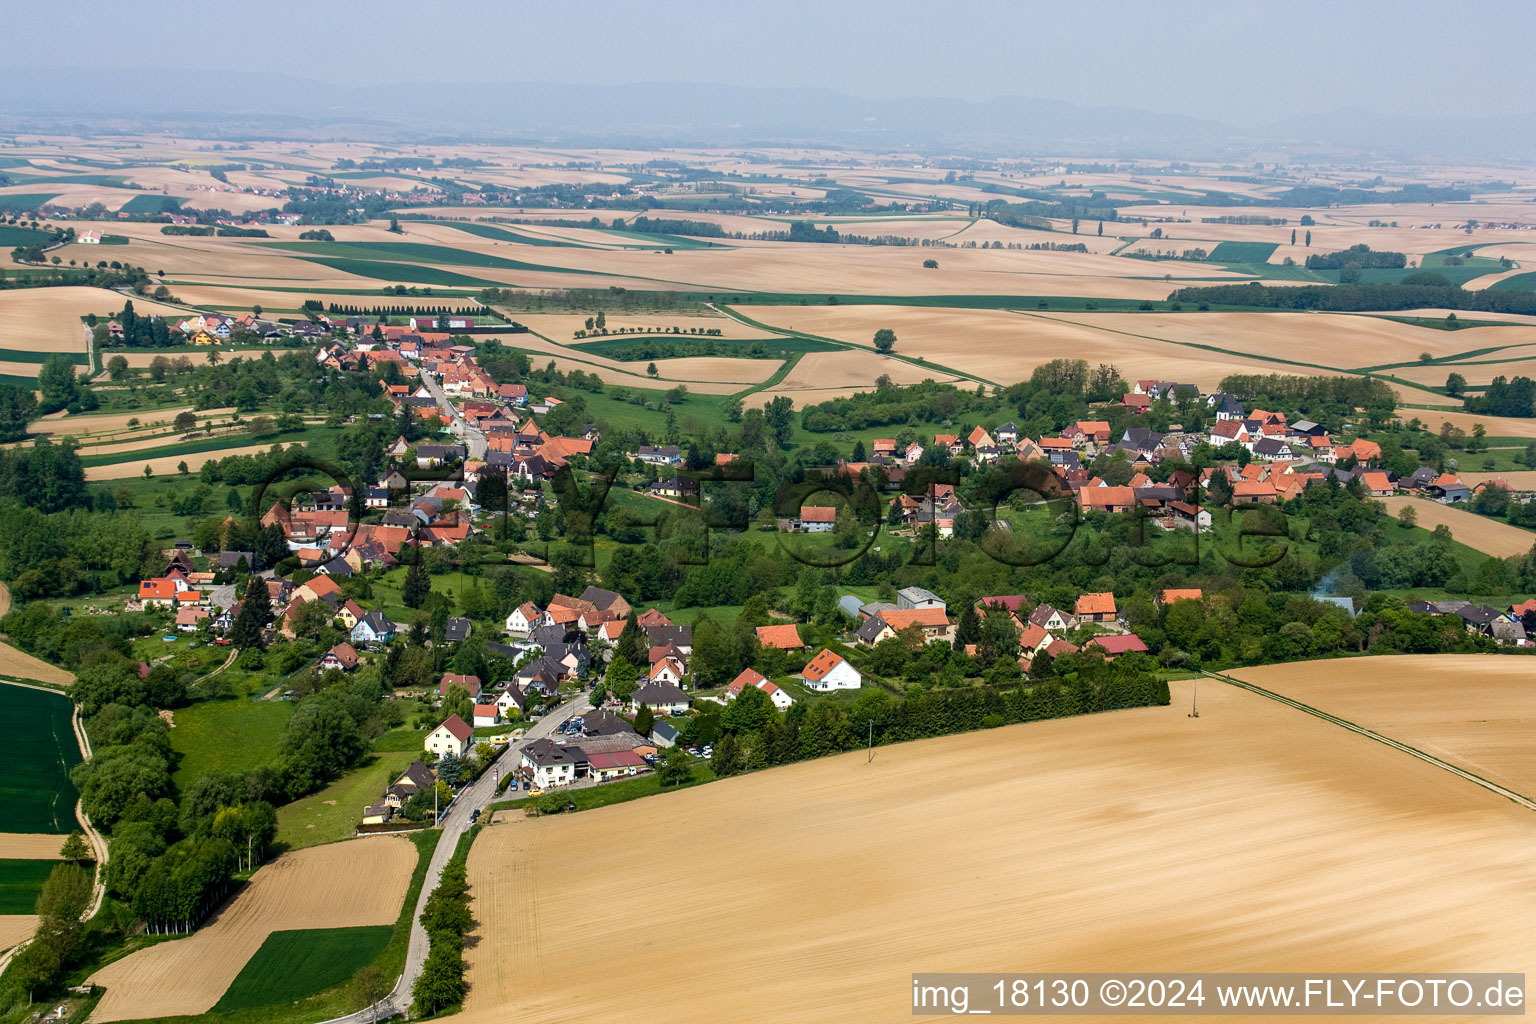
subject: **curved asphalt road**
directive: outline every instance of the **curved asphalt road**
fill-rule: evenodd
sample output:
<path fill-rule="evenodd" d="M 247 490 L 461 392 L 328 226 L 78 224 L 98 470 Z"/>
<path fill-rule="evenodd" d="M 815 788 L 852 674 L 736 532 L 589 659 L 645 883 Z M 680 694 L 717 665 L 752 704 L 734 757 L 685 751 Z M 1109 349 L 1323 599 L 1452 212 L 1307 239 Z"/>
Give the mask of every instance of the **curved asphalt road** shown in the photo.
<path fill-rule="evenodd" d="M 324 1023 L 329 1024 L 366 1024 L 393 1015 L 407 1015 L 411 1004 L 411 991 L 428 953 L 429 939 L 419 919 L 431 892 L 437 887 L 444 869 L 456 850 L 460 837 L 470 828 L 470 815 L 476 809 L 482 810 L 496 799 L 495 783 L 492 772 L 488 770 L 461 792 L 441 821 L 442 832 L 431 857 L 413 917 L 407 956 L 402 974 L 391 994 L 375 1006 Z M 530 727 L 521 740 L 509 746 L 493 763 L 503 777 L 516 770 L 523 748 L 532 741 L 549 736 L 559 725 L 575 715 L 590 709 L 589 697 L 584 693 L 544 716 Z"/>

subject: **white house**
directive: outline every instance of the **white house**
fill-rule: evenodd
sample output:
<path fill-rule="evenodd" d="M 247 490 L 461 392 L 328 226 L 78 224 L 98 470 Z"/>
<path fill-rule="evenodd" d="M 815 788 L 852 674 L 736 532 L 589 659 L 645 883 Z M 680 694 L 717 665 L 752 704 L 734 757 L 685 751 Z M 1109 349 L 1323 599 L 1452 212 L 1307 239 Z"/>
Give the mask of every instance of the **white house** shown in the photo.
<path fill-rule="evenodd" d="M 680 713 L 686 710 L 691 699 L 675 685 L 653 680 L 635 690 L 630 699 L 630 714 L 637 714 L 641 705 L 649 707 L 657 714 L 669 714 Z"/>
<path fill-rule="evenodd" d="M 519 766 L 522 773 L 536 788 L 545 789 L 575 781 L 581 752 L 579 748 L 562 746 L 547 738 L 529 743 L 523 750 Z"/>
<path fill-rule="evenodd" d="M 449 754 L 461 757 L 469 746 L 473 736 L 472 728 L 461 719 L 458 715 L 454 714 L 429 733 L 424 742 L 424 750 L 440 757 Z"/>
<path fill-rule="evenodd" d="M 676 658 L 667 657 L 660 660 L 652 669 L 650 677 L 652 682 L 669 684 L 679 688 L 686 672 L 683 666 Z"/>
<path fill-rule="evenodd" d="M 728 686 L 724 698 L 728 702 L 735 699 L 748 686 L 761 690 L 770 697 L 776 709 L 784 711 L 794 704 L 793 698 L 781 688 L 753 669 L 747 667 Z"/>
<path fill-rule="evenodd" d="M 505 621 L 505 632 L 515 636 L 526 636 L 532 629 L 546 621 L 545 613 L 532 602 L 524 602 L 520 607 L 515 608 Z"/>
<path fill-rule="evenodd" d="M 823 691 L 860 688 L 862 680 L 861 674 L 843 658 L 828 649 L 823 649 L 806 665 L 800 677 L 808 689 Z"/>
<path fill-rule="evenodd" d="M 499 707 L 494 703 L 484 703 L 474 705 L 473 722 L 475 728 L 494 726 L 500 724 Z"/>

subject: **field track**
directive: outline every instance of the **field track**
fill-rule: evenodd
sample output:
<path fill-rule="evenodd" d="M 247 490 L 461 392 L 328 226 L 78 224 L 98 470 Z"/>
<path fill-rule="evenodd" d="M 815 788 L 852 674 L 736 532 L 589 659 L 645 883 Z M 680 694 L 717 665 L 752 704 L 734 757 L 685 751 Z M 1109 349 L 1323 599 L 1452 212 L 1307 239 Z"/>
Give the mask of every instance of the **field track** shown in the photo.
<path fill-rule="evenodd" d="M 1481 787 L 1528 810 L 1536 811 L 1536 800 L 1500 785 L 1409 745 L 1283 695 L 1231 676 L 1215 673 L 1206 673 L 1209 677 L 1246 690 L 1304 712 L 1416 758 Z"/>

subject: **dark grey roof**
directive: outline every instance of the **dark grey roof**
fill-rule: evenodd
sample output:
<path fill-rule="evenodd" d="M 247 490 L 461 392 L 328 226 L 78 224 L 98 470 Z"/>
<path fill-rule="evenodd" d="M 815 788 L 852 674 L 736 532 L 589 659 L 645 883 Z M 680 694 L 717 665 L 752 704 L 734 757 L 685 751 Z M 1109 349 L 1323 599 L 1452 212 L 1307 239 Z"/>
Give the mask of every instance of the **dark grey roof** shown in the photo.
<path fill-rule="evenodd" d="M 465 617 L 455 617 L 449 619 L 445 626 L 445 641 L 450 642 L 463 641 L 469 637 L 471 629 L 471 621 Z"/>
<path fill-rule="evenodd" d="M 866 620 L 855 633 L 859 640 L 867 643 L 875 641 L 878 636 L 889 627 L 880 616 L 876 615 Z"/>
<path fill-rule="evenodd" d="M 620 735 L 627 733 L 634 733 L 632 726 L 627 722 L 611 712 L 600 710 L 587 712 L 583 717 L 582 732 L 589 736 Z"/>
<path fill-rule="evenodd" d="M 233 568 L 237 566 L 241 557 L 245 559 L 248 567 L 255 563 L 254 553 L 247 551 L 220 551 L 217 564 L 219 568 Z"/>
<path fill-rule="evenodd" d="M 670 643 L 680 647 L 692 647 L 692 627 L 685 625 L 652 625 L 643 628 L 648 640 L 649 647 L 660 647 Z"/>
<path fill-rule="evenodd" d="M 634 703 L 650 705 L 681 703 L 687 703 L 690 699 L 680 688 L 673 684 L 665 682 L 652 681 L 645 684 L 635 691 L 631 698 Z"/>

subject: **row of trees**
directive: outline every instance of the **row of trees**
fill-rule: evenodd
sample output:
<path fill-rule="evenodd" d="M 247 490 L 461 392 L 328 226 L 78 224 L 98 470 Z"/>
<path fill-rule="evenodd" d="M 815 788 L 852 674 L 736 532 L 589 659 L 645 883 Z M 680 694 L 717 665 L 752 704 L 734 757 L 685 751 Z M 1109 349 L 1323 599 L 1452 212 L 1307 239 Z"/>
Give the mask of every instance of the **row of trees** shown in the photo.
<path fill-rule="evenodd" d="M 1468 291 L 1450 283 L 1439 274 L 1425 273 L 1411 276 L 1400 283 L 1365 283 L 1330 285 L 1267 286 L 1256 283 L 1182 288 L 1171 293 L 1168 300 L 1177 302 L 1303 310 L 1338 311 L 1389 311 L 1428 308 L 1436 308 L 1486 312 L 1536 314 L 1536 291 L 1488 289 Z"/>

